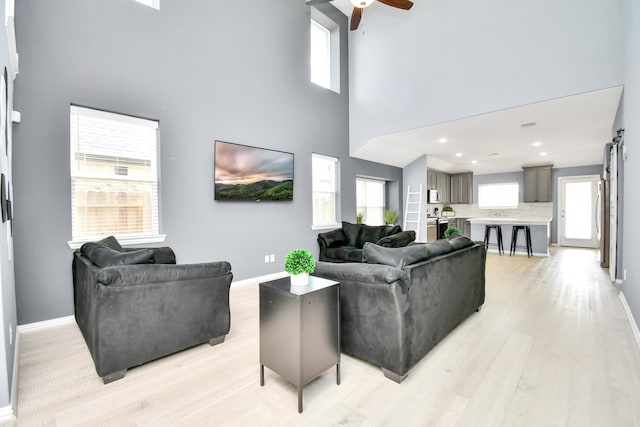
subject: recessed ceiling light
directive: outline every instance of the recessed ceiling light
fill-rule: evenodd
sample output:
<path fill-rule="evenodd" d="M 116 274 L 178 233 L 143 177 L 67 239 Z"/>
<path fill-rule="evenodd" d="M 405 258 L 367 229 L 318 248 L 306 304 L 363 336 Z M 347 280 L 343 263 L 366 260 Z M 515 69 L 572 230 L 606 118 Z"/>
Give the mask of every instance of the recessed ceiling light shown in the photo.
<path fill-rule="evenodd" d="M 477 164 L 478 161 L 476 160 L 472 160 L 471 163 L 473 164 Z"/>
<path fill-rule="evenodd" d="M 546 156 L 547 154 L 547 152 L 540 152 L 540 156 Z"/>
<path fill-rule="evenodd" d="M 454 155 L 457 157 L 461 157 L 462 155 L 463 154 L 459 152 Z"/>
<path fill-rule="evenodd" d="M 533 141 L 532 146 L 537 147 L 541 146 L 542 144 L 541 142 L 537 141 L 535 142 L 534 143 Z"/>
<path fill-rule="evenodd" d="M 441 138 L 437 141 L 442 144 L 448 142 L 447 138 Z"/>

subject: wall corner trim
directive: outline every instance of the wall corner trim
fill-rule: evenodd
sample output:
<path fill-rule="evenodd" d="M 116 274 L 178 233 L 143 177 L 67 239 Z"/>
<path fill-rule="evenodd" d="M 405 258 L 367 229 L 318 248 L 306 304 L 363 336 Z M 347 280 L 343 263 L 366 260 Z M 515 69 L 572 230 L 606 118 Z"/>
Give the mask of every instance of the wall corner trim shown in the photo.
<path fill-rule="evenodd" d="M 622 303 L 625 312 L 628 318 L 639 352 L 640 350 L 640 331 L 638 327 L 637 323 L 631 311 L 623 292 L 621 290 L 619 293 L 619 297 Z"/>

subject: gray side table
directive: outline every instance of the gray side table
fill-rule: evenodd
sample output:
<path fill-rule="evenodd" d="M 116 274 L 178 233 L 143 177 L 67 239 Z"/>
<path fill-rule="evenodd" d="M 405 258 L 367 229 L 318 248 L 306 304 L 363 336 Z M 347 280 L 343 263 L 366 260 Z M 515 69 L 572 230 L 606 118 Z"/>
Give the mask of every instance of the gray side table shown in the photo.
<path fill-rule="evenodd" d="M 334 365 L 336 366 L 337 384 L 340 385 L 340 334 L 339 283 L 310 275 L 308 286 L 291 289 L 289 276 L 260 284 L 260 385 L 264 387 L 264 367 L 266 366 L 295 385 L 298 390 L 298 413 L 303 412 L 302 393 L 303 386 Z"/>

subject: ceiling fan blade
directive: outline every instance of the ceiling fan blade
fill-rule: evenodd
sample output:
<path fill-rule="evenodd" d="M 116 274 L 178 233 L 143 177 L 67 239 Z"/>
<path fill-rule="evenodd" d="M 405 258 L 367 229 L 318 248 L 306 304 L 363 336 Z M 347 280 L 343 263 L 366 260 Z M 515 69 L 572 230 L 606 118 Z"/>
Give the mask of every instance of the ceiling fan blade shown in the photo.
<path fill-rule="evenodd" d="M 306 0 L 306 5 L 312 5 L 326 3 L 330 2 L 332 0 Z"/>
<path fill-rule="evenodd" d="M 387 5 L 393 7 L 401 9 L 408 10 L 413 6 L 413 2 L 409 0 L 378 0 L 379 2 Z"/>
<path fill-rule="evenodd" d="M 362 8 L 354 7 L 354 9 L 351 18 L 350 29 L 351 31 L 355 31 L 358 27 L 362 17 L 363 10 Z"/>

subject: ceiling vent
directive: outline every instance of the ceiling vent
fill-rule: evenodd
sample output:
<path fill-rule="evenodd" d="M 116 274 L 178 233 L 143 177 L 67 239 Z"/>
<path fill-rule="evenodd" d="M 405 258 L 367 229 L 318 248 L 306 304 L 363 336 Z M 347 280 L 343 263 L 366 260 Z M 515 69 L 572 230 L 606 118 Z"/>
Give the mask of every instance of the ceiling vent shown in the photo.
<path fill-rule="evenodd" d="M 537 123 L 535 122 L 530 122 L 526 123 L 520 124 L 521 128 L 525 128 L 537 126 Z"/>

